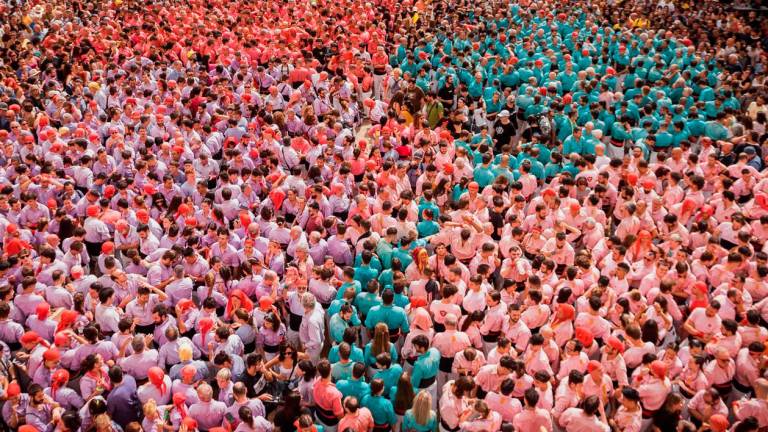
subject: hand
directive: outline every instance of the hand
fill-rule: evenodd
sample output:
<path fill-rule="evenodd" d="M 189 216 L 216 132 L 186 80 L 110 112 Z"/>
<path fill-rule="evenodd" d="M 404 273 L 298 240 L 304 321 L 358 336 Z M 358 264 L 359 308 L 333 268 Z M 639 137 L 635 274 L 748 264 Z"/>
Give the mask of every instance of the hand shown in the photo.
<path fill-rule="evenodd" d="M 268 394 L 263 394 L 257 397 L 257 398 L 262 401 L 272 401 L 273 399 L 272 395 Z"/>

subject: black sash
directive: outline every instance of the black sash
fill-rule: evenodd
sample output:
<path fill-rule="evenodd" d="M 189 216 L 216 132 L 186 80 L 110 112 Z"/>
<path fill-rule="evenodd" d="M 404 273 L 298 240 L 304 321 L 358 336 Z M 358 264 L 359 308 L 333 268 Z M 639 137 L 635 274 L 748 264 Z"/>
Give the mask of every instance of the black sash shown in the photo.
<path fill-rule="evenodd" d="M 330 426 L 334 426 L 338 424 L 340 420 L 336 416 L 332 411 L 326 410 L 319 406 L 320 405 L 315 405 L 315 413 L 318 419 L 325 425 Z"/>
<path fill-rule="evenodd" d="M 294 313 L 289 311 L 289 328 L 293 331 L 299 331 L 302 320 L 303 317 Z"/>
<path fill-rule="evenodd" d="M 420 389 L 424 389 L 428 388 L 433 384 L 435 383 L 436 379 L 436 375 L 428 378 L 421 378 L 421 379 L 419 383 L 419 387 Z"/>
<path fill-rule="evenodd" d="M 454 358 L 452 357 L 441 357 L 439 364 L 439 369 L 441 372 L 450 373 L 452 372 L 452 367 L 454 362 Z"/>

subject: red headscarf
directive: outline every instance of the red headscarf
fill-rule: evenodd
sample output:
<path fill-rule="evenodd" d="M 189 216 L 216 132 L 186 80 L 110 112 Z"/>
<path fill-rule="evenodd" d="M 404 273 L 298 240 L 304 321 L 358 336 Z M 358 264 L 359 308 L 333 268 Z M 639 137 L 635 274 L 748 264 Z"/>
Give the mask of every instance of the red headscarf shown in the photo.
<path fill-rule="evenodd" d="M 149 369 L 148 374 L 148 379 L 153 385 L 157 387 L 161 394 L 163 394 L 167 391 L 167 387 L 164 380 L 165 376 L 164 372 L 160 367 L 154 366 Z"/>
<path fill-rule="evenodd" d="M 206 342 L 206 338 L 207 334 L 213 327 L 214 323 L 212 319 L 208 317 L 201 319 L 199 323 L 201 338 L 202 345 L 204 346 Z"/>
<path fill-rule="evenodd" d="M 187 416 L 186 398 L 185 394 L 177 392 L 173 396 L 173 404 L 180 414 L 182 419 L 185 419 Z"/>
<path fill-rule="evenodd" d="M 57 390 L 65 385 L 69 382 L 70 376 L 69 372 L 65 369 L 58 369 L 51 375 L 51 396 L 55 401 L 55 395 Z"/>
<path fill-rule="evenodd" d="M 59 322 L 56 329 L 56 333 L 57 333 L 65 329 L 76 321 L 79 315 L 78 311 L 66 309 L 61 314 Z"/>
<path fill-rule="evenodd" d="M 227 303 L 226 310 L 226 316 L 230 316 L 234 312 L 233 307 L 233 299 L 236 298 L 240 301 L 240 307 L 245 309 L 249 313 L 253 310 L 254 304 L 243 291 L 239 289 L 234 289 L 230 294 L 229 299 Z"/>

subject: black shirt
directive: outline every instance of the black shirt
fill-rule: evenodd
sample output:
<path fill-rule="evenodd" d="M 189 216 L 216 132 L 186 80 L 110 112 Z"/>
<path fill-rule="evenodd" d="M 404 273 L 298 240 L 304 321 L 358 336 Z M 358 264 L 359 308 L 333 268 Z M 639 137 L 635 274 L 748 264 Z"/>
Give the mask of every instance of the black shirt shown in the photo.
<path fill-rule="evenodd" d="M 264 389 L 266 388 L 266 380 L 263 379 L 263 374 L 260 372 L 254 375 L 250 375 L 246 369 L 243 373 L 238 379 L 238 381 L 243 382 L 246 388 L 248 398 L 254 398 L 264 393 Z M 259 391 L 255 391 L 258 386 Z"/>
<path fill-rule="evenodd" d="M 503 146 L 510 143 L 511 139 L 516 133 L 516 128 L 513 122 L 509 122 L 505 124 L 500 120 L 495 123 L 494 128 L 494 137 L 496 150 L 500 151 Z"/>

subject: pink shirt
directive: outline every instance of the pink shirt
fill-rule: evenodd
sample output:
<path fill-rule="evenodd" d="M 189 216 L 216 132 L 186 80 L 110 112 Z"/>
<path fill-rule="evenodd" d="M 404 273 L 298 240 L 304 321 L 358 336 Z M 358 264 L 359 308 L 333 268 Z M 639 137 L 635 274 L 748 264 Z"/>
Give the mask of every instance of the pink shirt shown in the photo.
<path fill-rule="evenodd" d="M 316 405 L 324 410 L 333 412 L 335 415 L 340 417 L 344 413 L 342 405 L 342 396 L 341 392 L 337 390 L 334 384 L 321 379 L 316 382 L 313 391 L 313 397 Z"/>
<path fill-rule="evenodd" d="M 560 425 L 564 428 L 566 432 L 610 432 L 610 427 L 604 423 L 596 416 L 587 416 L 581 408 L 568 408 L 560 417 Z"/>
<path fill-rule="evenodd" d="M 509 373 L 499 375 L 498 371 L 499 365 L 491 364 L 480 368 L 475 378 L 475 383 L 487 392 L 498 391 L 502 382 L 506 379 L 510 377 Z"/>
<path fill-rule="evenodd" d="M 466 348 L 471 346 L 470 340 L 466 333 L 454 330 L 448 330 L 436 334 L 432 342 L 432 347 L 436 348 L 441 354 L 444 357 L 454 358 L 457 353 L 462 351 Z"/>
<path fill-rule="evenodd" d="M 552 432 L 553 428 L 550 413 L 545 410 L 537 408 L 531 409 L 526 408 L 514 418 L 513 423 L 515 430 L 524 431 L 538 431 L 543 427 L 548 432 Z"/>
<path fill-rule="evenodd" d="M 516 415 L 522 411 L 522 406 L 519 400 L 508 396 L 504 396 L 495 392 L 489 392 L 484 399 L 490 410 L 493 411 L 498 412 L 504 422 L 512 422 Z"/>
<path fill-rule="evenodd" d="M 640 385 L 637 389 L 640 395 L 643 406 L 646 410 L 653 411 L 660 409 L 671 390 L 671 382 L 667 379 L 662 380 L 655 377 L 651 377 L 644 383 Z"/>
<path fill-rule="evenodd" d="M 704 400 L 704 395 L 706 392 L 706 390 L 700 390 L 692 397 L 688 403 L 689 409 L 693 409 L 703 413 L 707 408 L 707 404 Z M 724 402 L 720 399 L 717 404 L 711 407 L 712 409 L 709 415 L 717 414 L 721 414 L 728 417 L 728 409 Z"/>

